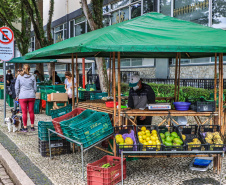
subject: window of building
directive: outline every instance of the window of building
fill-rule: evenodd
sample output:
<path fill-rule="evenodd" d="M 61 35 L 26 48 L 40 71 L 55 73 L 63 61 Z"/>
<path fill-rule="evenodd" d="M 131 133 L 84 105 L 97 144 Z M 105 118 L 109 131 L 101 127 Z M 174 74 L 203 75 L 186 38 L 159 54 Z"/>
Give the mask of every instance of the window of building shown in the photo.
<path fill-rule="evenodd" d="M 163 15 L 171 16 L 171 0 L 160 0 L 160 13 L 165 14 Z"/>
<path fill-rule="evenodd" d="M 85 17 L 84 16 L 76 19 L 75 20 L 75 29 L 74 36 L 77 36 L 83 34 L 87 32 L 87 23 L 85 22 L 87 22 Z"/>
<path fill-rule="evenodd" d="M 154 10 L 154 0 L 143 0 L 143 14 L 151 12 Z"/>
<path fill-rule="evenodd" d="M 175 0 L 174 3 L 175 7 L 173 12 L 174 16 L 175 17 L 184 20 L 208 26 L 209 14 L 209 0 L 193 0 L 187 1 Z"/>
<path fill-rule="evenodd" d="M 212 27 L 217 28 L 221 28 L 225 29 L 226 27 L 226 4 L 225 0 L 212 0 Z"/>
<path fill-rule="evenodd" d="M 141 3 L 138 3 L 131 6 L 131 18 L 135 18 L 136 17 L 141 16 Z"/>
<path fill-rule="evenodd" d="M 54 28 L 54 43 L 56 43 L 62 41 L 66 39 L 66 33 L 67 27 L 66 29 L 66 24 L 67 23 L 63 24 Z"/>
<path fill-rule="evenodd" d="M 202 58 L 188 59 L 181 59 L 181 65 L 192 64 L 206 64 L 211 62 L 209 57 L 204 57 L 206 58 Z M 175 64 L 175 61 L 177 60 L 173 59 L 172 64 L 176 65 Z"/>
<path fill-rule="evenodd" d="M 30 45 L 31 51 L 35 51 L 35 37 L 31 37 L 31 41 Z"/>
<path fill-rule="evenodd" d="M 146 58 L 128 58 L 126 59 L 121 59 L 120 62 L 120 66 L 123 67 L 143 67 L 141 66 L 153 67 L 154 65 L 154 59 Z M 118 65 L 118 64 L 117 60 L 116 58 L 115 63 L 116 69 Z"/>

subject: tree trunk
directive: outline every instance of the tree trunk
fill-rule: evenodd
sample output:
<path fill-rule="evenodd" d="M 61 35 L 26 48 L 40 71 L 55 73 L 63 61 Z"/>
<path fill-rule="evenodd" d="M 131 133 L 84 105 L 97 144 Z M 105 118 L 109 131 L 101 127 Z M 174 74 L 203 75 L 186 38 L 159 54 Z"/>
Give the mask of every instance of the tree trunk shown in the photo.
<path fill-rule="evenodd" d="M 102 27 L 102 11 L 103 1 L 101 0 L 97 1 L 97 0 L 94 1 L 94 0 L 91 1 L 93 6 L 92 5 L 94 15 L 92 15 L 92 13 L 89 9 L 88 7 L 87 0 L 81 0 L 82 8 L 85 15 L 88 21 L 90 27 L 92 31 L 93 31 Z M 96 56 L 96 60 L 99 77 L 101 90 L 104 92 L 108 92 L 108 80 L 106 68 L 105 62 L 103 58 L 97 57 Z"/>
<path fill-rule="evenodd" d="M 106 66 L 104 58 L 98 57 L 94 58 L 96 59 L 97 68 L 99 76 L 101 90 L 104 92 L 108 92 L 108 82 L 107 78 L 108 79 L 107 75 Z"/>
<path fill-rule="evenodd" d="M 92 14 L 89 9 L 88 7 L 87 0 L 81 0 L 82 8 L 85 15 L 87 19 L 91 30 L 93 31 L 97 29 L 97 26 L 94 21 Z"/>

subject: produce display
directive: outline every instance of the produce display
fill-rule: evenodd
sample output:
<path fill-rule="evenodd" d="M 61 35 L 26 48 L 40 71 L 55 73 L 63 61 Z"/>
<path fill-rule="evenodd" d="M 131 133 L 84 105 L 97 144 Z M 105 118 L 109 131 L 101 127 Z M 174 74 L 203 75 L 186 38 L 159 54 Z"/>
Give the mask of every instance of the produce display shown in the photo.
<path fill-rule="evenodd" d="M 105 168 L 109 168 L 115 166 L 114 162 L 111 166 L 110 163 L 105 163 L 107 164 L 104 164 L 100 167 Z"/>
<path fill-rule="evenodd" d="M 157 130 L 151 130 L 153 131 L 148 130 L 145 126 L 142 126 L 140 131 L 138 133 L 138 138 L 139 142 L 143 145 L 143 149 L 141 150 L 145 151 L 147 148 L 151 147 L 155 147 L 155 149 L 157 145 L 157 150 L 159 151 L 161 147 L 161 144 L 159 136 L 158 138 Z"/>
<path fill-rule="evenodd" d="M 210 144 L 215 144 L 214 148 L 215 147 L 222 147 L 223 142 L 222 140 L 219 132 L 212 132 L 214 133 L 210 132 L 207 132 L 205 138 L 206 142 Z"/>
<path fill-rule="evenodd" d="M 187 143 L 188 145 L 188 150 L 191 150 L 192 147 L 201 147 L 201 142 L 198 138 L 194 138 L 192 141 L 192 142 Z"/>
<path fill-rule="evenodd" d="M 160 136 L 164 145 L 169 146 L 182 146 L 183 144 L 183 142 L 177 133 L 178 132 L 171 132 L 171 133 L 168 131 L 164 132 L 166 133 L 160 133 Z M 185 135 L 184 137 L 186 137 Z"/>
<path fill-rule="evenodd" d="M 128 137 L 125 138 L 125 141 L 121 134 L 119 134 L 115 136 L 116 142 L 118 145 L 119 143 L 119 147 L 120 149 L 127 148 L 132 148 L 133 146 L 133 142 L 132 138 Z"/>

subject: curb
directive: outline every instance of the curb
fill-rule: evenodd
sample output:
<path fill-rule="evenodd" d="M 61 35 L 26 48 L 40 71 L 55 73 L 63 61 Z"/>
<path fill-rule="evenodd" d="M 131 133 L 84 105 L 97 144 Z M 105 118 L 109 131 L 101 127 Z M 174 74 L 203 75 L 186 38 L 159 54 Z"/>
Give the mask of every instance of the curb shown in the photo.
<path fill-rule="evenodd" d="M 15 160 L 7 150 L 0 144 L 0 160 L 2 164 L 11 178 L 12 178 L 14 183 L 18 185 L 36 185 L 33 182 L 21 168 Z"/>

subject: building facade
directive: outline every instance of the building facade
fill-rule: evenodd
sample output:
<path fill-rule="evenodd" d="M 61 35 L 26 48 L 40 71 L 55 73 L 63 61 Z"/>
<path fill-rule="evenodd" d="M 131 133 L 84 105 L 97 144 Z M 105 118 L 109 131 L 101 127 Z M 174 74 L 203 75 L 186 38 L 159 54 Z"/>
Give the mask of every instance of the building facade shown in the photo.
<path fill-rule="evenodd" d="M 103 23 L 104 27 L 119 23 L 153 11 L 184 20 L 194 22 L 202 25 L 220 29 L 226 29 L 226 0 L 104 0 L 103 9 Z M 54 43 L 89 32 L 90 28 L 81 8 L 80 0 L 55 0 L 52 24 L 52 32 L 54 40 Z M 123 71 L 139 71 L 141 76 L 148 78 L 173 78 L 175 66 L 175 59 L 166 59 L 128 58 L 121 60 L 121 67 Z M 198 59 L 181 59 L 181 78 L 214 78 L 214 58 L 200 58 Z M 45 29 L 46 27 L 48 19 L 49 4 L 49 0 L 43 0 L 43 23 Z M 35 37 L 33 31 L 31 34 L 31 46 L 30 51 L 35 51 Z M 66 65 L 56 67 L 60 70 L 66 70 Z M 88 69 L 93 64 L 86 64 L 86 69 Z M 90 0 L 88 0 L 88 4 L 90 4 Z"/>

